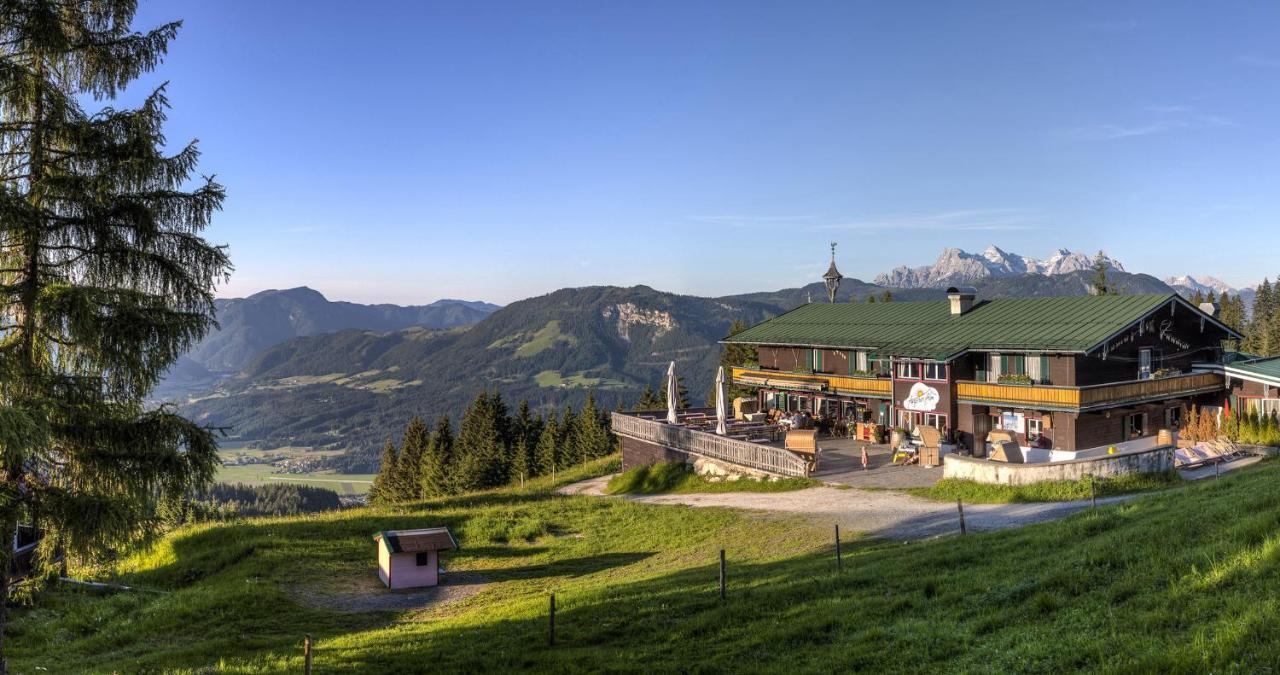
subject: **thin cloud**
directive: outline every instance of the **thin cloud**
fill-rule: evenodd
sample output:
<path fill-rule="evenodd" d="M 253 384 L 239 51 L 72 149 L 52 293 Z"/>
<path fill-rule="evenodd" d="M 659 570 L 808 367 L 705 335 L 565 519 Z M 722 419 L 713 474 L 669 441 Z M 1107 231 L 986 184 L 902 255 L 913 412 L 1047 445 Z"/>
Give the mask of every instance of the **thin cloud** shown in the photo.
<path fill-rule="evenodd" d="M 1280 57 L 1271 57 L 1254 54 L 1246 54 L 1236 58 L 1239 64 L 1253 67 L 1266 68 L 1280 68 Z"/>
<path fill-rule="evenodd" d="M 1179 105 L 1146 106 L 1145 111 L 1153 115 L 1155 119 L 1131 124 L 1120 124 L 1108 123 L 1078 127 L 1066 130 L 1066 136 L 1072 140 L 1085 141 L 1110 141 L 1127 139 L 1187 130 L 1217 128 L 1233 126 L 1234 122 L 1228 118 L 1212 114 L 1200 113 L 1190 106 Z"/>
<path fill-rule="evenodd" d="M 872 231 L 895 230 L 970 232 L 997 231 L 1022 231 L 1044 229 L 1034 219 L 1033 214 L 1023 209 L 1009 208 L 977 209 L 957 210 L 928 214 L 914 214 L 855 219 L 846 221 L 816 225 L 808 228 L 813 231 Z"/>

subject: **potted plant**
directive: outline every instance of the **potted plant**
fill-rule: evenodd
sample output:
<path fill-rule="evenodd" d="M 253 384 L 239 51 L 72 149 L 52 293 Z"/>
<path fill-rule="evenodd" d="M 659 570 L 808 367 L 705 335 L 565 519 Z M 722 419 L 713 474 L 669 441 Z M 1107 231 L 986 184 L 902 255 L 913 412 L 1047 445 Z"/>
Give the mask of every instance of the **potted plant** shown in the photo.
<path fill-rule="evenodd" d="M 890 446 L 894 448 L 901 446 L 909 435 L 909 432 L 904 428 L 895 425 L 890 432 Z"/>
<path fill-rule="evenodd" d="M 1005 384 L 1030 385 L 1034 383 L 1033 379 L 1029 376 L 1024 374 L 1003 374 L 998 377 L 998 383 Z"/>

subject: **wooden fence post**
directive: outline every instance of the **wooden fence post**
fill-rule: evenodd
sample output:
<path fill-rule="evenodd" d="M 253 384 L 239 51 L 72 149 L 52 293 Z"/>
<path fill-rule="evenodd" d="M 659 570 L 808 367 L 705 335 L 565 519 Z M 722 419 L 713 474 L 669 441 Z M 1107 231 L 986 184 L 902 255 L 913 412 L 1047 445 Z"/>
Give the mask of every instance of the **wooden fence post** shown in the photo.
<path fill-rule="evenodd" d="M 1220 479 L 1220 468 L 1221 462 L 1214 462 L 1215 470 L 1215 480 Z"/>
<path fill-rule="evenodd" d="M 304 671 L 305 675 L 311 675 L 312 671 L 312 639 L 310 635 L 304 635 Z"/>
<path fill-rule="evenodd" d="M 961 500 L 958 497 L 957 501 L 957 505 L 959 516 L 959 520 L 960 532 L 962 535 L 967 534 L 965 520 L 964 516 L 963 507 Z"/>
<path fill-rule="evenodd" d="M 554 646 L 555 642 L 555 621 L 556 605 L 554 592 L 550 593 L 549 612 L 549 631 L 548 636 L 549 642 L 549 646 Z"/>
<path fill-rule="evenodd" d="M 836 554 L 838 571 L 842 571 L 842 556 L 840 535 L 840 531 L 838 523 L 835 526 L 835 550 Z"/>
<path fill-rule="evenodd" d="M 726 558 L 724 549 L 720 549 L 719 556 L 719 589 L 720 599 L 724 600 L 726 596 Z"/>
<path fill-rule="evenodd" d="M 1091 497 L 1092 509 L 1096 510 L 1097 503 L 1096 492 L 1096 485 L 1095 478 L 1093 475 L 1089 475 L 1089 482 Z"/>

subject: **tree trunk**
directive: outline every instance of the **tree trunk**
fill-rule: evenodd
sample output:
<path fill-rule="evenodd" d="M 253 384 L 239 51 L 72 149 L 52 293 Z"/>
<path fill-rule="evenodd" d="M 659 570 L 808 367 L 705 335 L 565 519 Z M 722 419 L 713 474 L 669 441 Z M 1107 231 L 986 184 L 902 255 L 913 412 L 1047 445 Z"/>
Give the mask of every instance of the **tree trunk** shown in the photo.
<path fill-rule="evenodd" d="M 17 529 L 17 511 L 8 511 L 3 514 L 3 522 L 0 526 L 0 546 L 4 546 L 0 554 L 0 675 L 7 675 L 8 671 L 5 653 L 5 633 L 7 626 L 9 600 L 14 549 L 13 544 Z"/>

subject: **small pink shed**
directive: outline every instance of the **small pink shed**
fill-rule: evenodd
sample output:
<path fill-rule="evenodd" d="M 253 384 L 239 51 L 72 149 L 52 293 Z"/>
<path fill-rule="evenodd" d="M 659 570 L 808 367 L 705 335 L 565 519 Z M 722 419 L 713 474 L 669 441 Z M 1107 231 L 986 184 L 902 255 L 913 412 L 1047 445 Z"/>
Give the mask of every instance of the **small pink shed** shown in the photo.
<path fill-rule="evenodd" d="M 439 583 L 439 566 L 438 551 L 457 548 L 456 542 L 446 527 L 420 529 L 377 532 L 374 536 L 378 551 L 379 577 L 390 590 L 435 586 Z"/>

